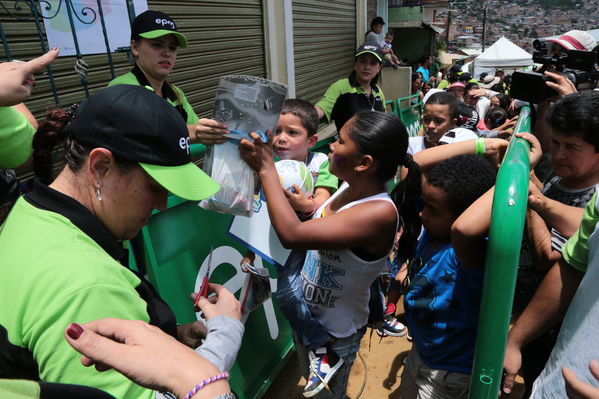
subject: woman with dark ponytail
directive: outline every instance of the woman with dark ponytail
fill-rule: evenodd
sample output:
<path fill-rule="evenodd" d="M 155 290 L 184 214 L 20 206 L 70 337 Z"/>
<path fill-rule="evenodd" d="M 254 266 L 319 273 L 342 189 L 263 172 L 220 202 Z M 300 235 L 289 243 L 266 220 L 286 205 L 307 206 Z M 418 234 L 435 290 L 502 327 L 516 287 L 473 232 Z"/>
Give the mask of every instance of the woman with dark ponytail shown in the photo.
<path fill-rule="evenodd" d="M 303 396 L 314 396 L 327 384 L 335 398 L 344 398 L 349 374 L 368 320 L 370 287 L 381 271 L 400 227 L 404 230 L 401 246 L 407 248 L 415 243 L 419 230 L 414 202 L 420 191 L 420 169 L 407 154 L 408 136 L 405 126 L 396 116 L 380 112 L 358 112 L 341 128 L 339 139 L 331 145 L 330 160 L 330 172 L 345 182 L 334 195 L 317 210 L 312 219 L 302 223 L 298 218 L 286 199 L 274 165 L 272 151 L 254 135 L 255 142 L 245 140 L 240 143 L 240 154 L 259 175 L 266 196 L 271 222 L 284 246 L 288 248 L 308 250 L 301 271 L 301 299 L 308 312 L 302 315 L 310 325 L 301 324 L 303 320 L 290 320 L 301 341 L 305 332 L 314 337 L 314 328 L 319 328 L 329 335 L 325 346 L 309 352 L 310 374 Z M 385 185 L 395 174 L 400 164 L 410 169 L 408 175 L 389 196 Z M 337 374 L 331 381 L 331 374 Z"/>

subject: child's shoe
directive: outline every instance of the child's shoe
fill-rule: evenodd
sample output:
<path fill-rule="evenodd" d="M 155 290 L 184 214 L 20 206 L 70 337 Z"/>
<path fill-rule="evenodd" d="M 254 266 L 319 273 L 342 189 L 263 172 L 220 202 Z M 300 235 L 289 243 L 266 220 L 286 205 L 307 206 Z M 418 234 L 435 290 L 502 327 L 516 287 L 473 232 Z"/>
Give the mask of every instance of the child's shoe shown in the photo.
<path fill-rule="evenodd" d="M 407 329 L 402 323 L 397 320 L 393 313 L 385 315 L 382 328 L 377 329 L 378 335 L 382 337 L 390 336 L 399 337 L 403 336 L 407 333 Z"/>
<path fill-rule="evenodd" d="M 309 351 L 308 353 L 310 364 L 310 372 L 307 384 L 303 392 L 303 397 L 312 397 L 319 393 L 328 383 L 337 371 L 342 365 L 344 361 L 333 351 L 328 349 L 324 346 L 313 351 Z"/>

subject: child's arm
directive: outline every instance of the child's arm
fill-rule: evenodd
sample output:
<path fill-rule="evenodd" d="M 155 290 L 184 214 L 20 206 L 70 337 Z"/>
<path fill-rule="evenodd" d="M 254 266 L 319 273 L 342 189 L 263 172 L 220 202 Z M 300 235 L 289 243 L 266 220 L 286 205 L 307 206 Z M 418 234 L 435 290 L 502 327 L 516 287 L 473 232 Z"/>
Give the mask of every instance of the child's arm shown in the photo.
<path fill-rule="evenodd" d="M 423 174 L 425 174 L 437 164 L 454 156 L 468 154 L 476 154 L 476 140 L 469 140 L 462 142 L 437 146 L 421 151 L 414 155 L 414 160 L 420 167 Z M 506 140 L 498 139 L 484 138 L 484 155 L 492 160 L 495 166 L 499 165 L 502 156 L 509 144 Z"/>
<path fill-rule="evenodd" d="M 465 267 L 474 268 L 478 267 L 484 263 L 486 252 L 485 238 L 489 229 L 494 191 L 495 187 L 492 187 L 464 211 L 452 225 L 451 238 L 452 244 L 460 261 Z M 529 141 L 531 147 L 529 155 L 531 170 L 538 162 L 542 153 L 539 141 L 531 133 L 519 133 L 517 136 Z"/>
<path fill-rule="evenodd" d="M 325 187 L 316 187 L 314 197 L 310 198 L 305 196 L 299 189 L 298 185 L 294 185 L 295 193 L 285 190 L 285 195 L 289 201 L 290 204 L 293 209 L 302 213 L 305 215 L 310 215 L 324 203 L 331 195 L 331 188 Z"/>
<path fill-rule="evenodd" d="M 483 264 L 485 259 L 486 251 L 485 237 L 490 225 L 490 217 L 495 186 L 493 187 L 484 194 L 467 208 L 452 225 L 451 234 L 451 241 L 455 251 L 462 265 L 469 268 L 476 268 Z"/>
<path fill-rule="evenodd" d="M 298 218 L 286 198 L 274 164 L 272 151 L 262 142 L 256 134 L 252 133 L 254 144 L 246 139 L 242 140 L 239 147 L 242 158 L 259 174 L 267 201 L 269 216 L 280 240 L 284 247 L 298 249 L 334 249 L 360 247 L 375 253 L 385 252 L 392 245 L 392 241 L 386 243 L 384 237 L 393 237 L 396 227 L 397 214 L 395 208 L 386 201 L 372 201 L 354 206 L 341 213 L 333 214 L 324 218 L 312 219 L 302 223 Z"/>

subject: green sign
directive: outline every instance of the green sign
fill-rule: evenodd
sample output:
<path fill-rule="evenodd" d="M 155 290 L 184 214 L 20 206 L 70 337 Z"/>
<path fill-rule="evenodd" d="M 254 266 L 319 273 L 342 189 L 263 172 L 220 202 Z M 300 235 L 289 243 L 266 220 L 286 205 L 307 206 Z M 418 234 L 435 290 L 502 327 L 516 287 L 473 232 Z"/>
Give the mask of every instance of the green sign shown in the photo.
<path fill-rule="evenodd" d="M 233 217 L 200 209 L 196 202 L 188 202 L 171 196 L 168 209 L 153 215 L 149 223 L 142 231 L 145 261 L 150 280 L 174 312 L 179 323 L 188 323 L 198 319 L 188 294 L 197 292 L 208 269 L 208 256 L 212 250 L 210 282 L 222 284 L 238 296 L 246 275 L 240 270 L 240 262 L 246 249 L 227 236 L 227 231 Z M 262 397 L 294 348 L 291 335 L 291 328 L 277 306 L 274 297 L 251 313 L 245 324 L 245 332 L 241 348 L 231 374 L 230 385 L 240 399 Z M 272 265 L 267 264 L 261 265 L 262 261 L 258 256 L 255 265 L 269 268 L 272 288 L 276 291 L 276 271 Z"/>

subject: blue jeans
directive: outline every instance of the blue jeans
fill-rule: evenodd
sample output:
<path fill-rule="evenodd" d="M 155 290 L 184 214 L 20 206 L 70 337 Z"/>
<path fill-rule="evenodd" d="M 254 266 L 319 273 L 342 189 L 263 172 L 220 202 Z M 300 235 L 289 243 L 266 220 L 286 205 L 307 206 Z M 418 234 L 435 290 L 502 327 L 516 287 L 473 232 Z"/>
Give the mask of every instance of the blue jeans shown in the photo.
<path fill-rule="evenodd" d="M 313 350 L 323 346 L 333 338 L 322 325 L 318 319 L 313 316 L 303 296 L 301 282 L 301 272 L 305 259 L 306 251 L 292 250 L 290 255 L 285 265 L 283 266 L 276 264 L 278 277 L 277 282 L 277 290 L 275 294 L 278 304 L 281 310 L 290 323 L 297 336 L 300 343 L 309 350 Z"/>
<path fill-rule="evenodd" d="M 338 339 L 329 347 L 334 351 L 345 361 L 336 373 L 329 383 L 330 391 L 324 389 L 314 398 L 323 399 L 345 399 L 347 388 L 349 375 L 359 349 L 361 340 L 366 331 L 366 327 L 362 327 L 352 335 L 348 337 Z M 307 348 L 303 346 L 295 339 L 297 353 L 300 364 L 300 370 L 303 376 L 307 378 L 309 371 L 309 361 L 307 353 Z M 294 333 L 294 339 L 296 338 Z"/>

